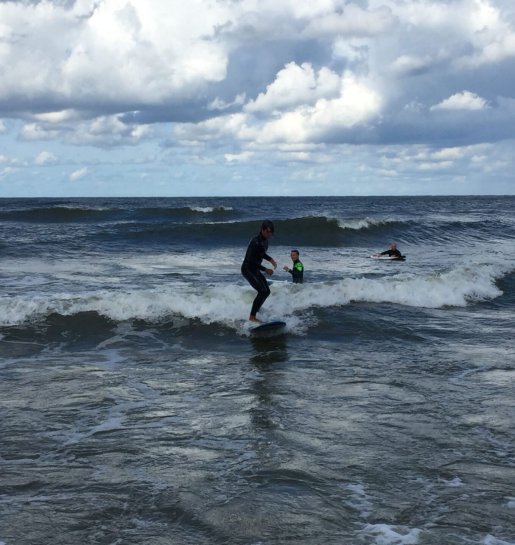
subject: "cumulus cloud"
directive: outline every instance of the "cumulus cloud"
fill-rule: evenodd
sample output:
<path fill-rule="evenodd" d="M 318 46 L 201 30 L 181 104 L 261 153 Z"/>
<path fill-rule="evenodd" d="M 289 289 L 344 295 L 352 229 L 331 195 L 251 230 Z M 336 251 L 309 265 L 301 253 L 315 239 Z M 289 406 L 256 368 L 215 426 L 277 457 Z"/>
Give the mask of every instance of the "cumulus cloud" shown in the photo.
<path fill-rule="evenodd" d="M 488 107 L 486 100 L 485 100 L 477 95 L 468 91 L 463 91 L 463 92 L 452 95 L 438 104 L 430 108 L 433 110 L 482 110 Z"/>
<path fill-rule="evenodd" d="M 46 151 L 41 151 L 36 157 L 34 161 L 36 165 L 42 166 L 43 165 L 50 164 L 56 162 L 57 158 L 56 157 L 53 153 Z"/>
<path fill-rule="evenodd" d="M 230 154 L 228 153 L 224 155 L 225 161 L 228 163 L 240 163 L 249 161 L 253 156 L 254 154 L 255 153 L 248 151 L 236 154 Z"/>
<path fill-rule="evenodd" d="M 17 172 L 17 169 L 16 169 L 12 167 L 6 167 L 2 169 L 0 169 L 0 179 L 5 178 L 9 177 L 8 176 L 13 174 Z"/>
<path fill-rule="evenodd" d="M 37 113 L 33 116 L 36 121 L 45 123 L 54 124 L 58 124 L 68 122 L 74 120 L 80 119 L 80 114 L 72 109 L 63 110 L 52 112 Z"/>
<path fill-rule="evenodd" d="M 337 139 L 339 133 L 365 123 L 379 115 L 381 107 L 381 97 L 368 82 L 360 80 L 350 73 L 345 73 L 341 77 L 331 72 L 321 70 L 317 77 L 309 65 L 299 66 L 292 64 L 279 72 L 275 81 L 268 88 L 266 92 L 244 107 L 246 114 L 236 114 L 194 125 L 188 124 L 177 127 L 174 133 L 177 139 L 190 142 L 213 139 L 219 141 L 225 137 L 234 138 L 245 144 L 251 142 L 258 146 L 285 144 L 320 143 L 326 138 Z M 253 118 L 252 113 L 275 112 L 271 118 L 266 117 L 262 122 Z M 297 80 L 298 86 L 291 83 Z"/>
<path fill-rule="evenodd" d="M 159 103 L 170 98 L 183 97 L 209 83 L 222 80 L 225 74 L 227 59 L 225 44 L 212 39 L 216 25 L 227 21 L 227 9 L 223 3 L 214 3 L 208 10 L 205 1 L 174 2 L 172 10 L 166 2 L 158 0 L 139 2 L 120 0 L 100 1 L 85 0 L 68 5 L 58 2 L 39 2 L 35 4 L 9 2 L 0 4 L 4 46 L 0 51 L 0 60 L 4 66 L 11 66 L 0 82 L 0 97 L 15 99 L 39 97 L 43 100 L 80 105 L 86 105 L 101 100 L 104 105 L 123 103 Z M 24 76 L 29 66 L 37 67 L 28 78 Z M 15 57 L 18 63 L 10 62 Z"/>
<path fill-rule="evenodd" d="M 340 77 L 334 72 L 323 66 L 317 73 L 310 63 L 304 63 L 300 66 L 292 62 L 279 71 L 274 81 L 269 85 L 264 93 L 260 93 L 256 99 L 245 105 L 244 110 L 248 112 L 272 112 L 302 105 L 314 104 L 319 98 L 333 98 L 337 96 L 340 90 Z"/>
<path fill-rule="evenodd" d="M 150 134 L 148 124 L 163 121 L 188 121 L 199 124 L 225 113 L 242 111 L 268 120 L 266 127 L 276 134 L 300 129 L 306 141 L 316 133 L 333 138 L 333 130 L 324 130 L 324 115 L 335 115 L 339 126 L 357 126 L 368 106 L 353 105 L 359 111 L 340 113 L 342 69 L 357 80 L 365 77 L 378 83 L 375 92 L 383 110 L 402 107 L 430 91 L 422 75 L 439 67 L 444 78 L 447 71 L 468 70 L 467 63 L 492 63 L 509 58 L 515 50 L 514 26 L 494 0 L 436 2 L 429 0 L 402 3 L 386 0 L 380 4 L 335 0 L 250 0 L 243 2 L 200 0 L 149 0 L 143 3 L 132 0 L 87 0 L 65 2 L 49 1 L 36 3 L 0 2 L 1 37 L 0 62 L 10 68 L 0 82 L 0 110 L 16 112 L 27 121 L 20 134 L 25 140 L 60 139 L 73 143 L 104 146 L 135 144 Z M 435 96 L 425 96 L 429 108 L 476 108 L 492 99 L 462 95 L 437 104 Z M 250 55 L 243 75 L 238 71 L 245 54 Z M 404 86 L 401 78 L 412 76 L 410 87 Z M 274 48 L 267 49 L 264 44 L 274 41 Z M 253 128 L 247 117 L 247 135 Z"/>
<path fill-rule="evenodd" d="M 376 9 L 364 9 L 356 4 L 349 3 L 341 7 L 341 12 L 338 10 L 325 14 L 318 18 L 313 19 L 306 27 L 303 35 L 320 37 L 321 36 L 373 36 L 384 32 L 390 28 L 394 22 L 394 18 L 390 9 L 383 5 Z"/>
<path fill-rule="evenodd" d="M 410 148 L 400 147 L 388 147 L 383 153 L 381 160 L 381 164 L 384 169 L 389 169 L 399 175 L 403 173 L 414 172 L 436 172 L 449 171 L 453 169 L 458 169 L 462 171 L 471 165 L 471 168 L 477 168 L 478 163 L 483 163 L 492 149 L 491 145 L 481 144 L 476 145 L 453 147 L 432 148 L 425 146 L 417 145 Z"/>
<path fill-rule="evenodd" d="M 391 69 L 393 73 L 400 76 L 411 75 L 422 73 L 430 69 L 435 64 L 435 60 L 431 55 L 417 56 L 403 54 L 394 60 L 391 65 Z"/>
<path fill-rule="evenodd" d="M 291 110 L 268 122 L 264 126 L 255 136 L 256 141 L 264 143 L 285 142 L 319 142 L 328 139 L 334 138 L 339 131 L 348 129 L 371 120 L 380 113 L 381 103 L 381 97 L 371 86 L 348 73 L 343 76 L 340 81 L 338 97 L 329 99 L 320 97 L 313 105 L 303 105 Z"/>
<path fill-rule="evenodd" d="M 474 0 L 473 8 L 466 17 L 470 34 L 470 41 L 474 47 L 473 53 L 465 56 L 459 62 L 465 66 L 476 68 L 482 65 L 494 64 L 502 61 L 507 58 L 515 58 L 515 33 L 512 21 L 507 20 L 502 15 L 508 11 L 496 6 L 494 2 L 486 0 Z"/>
<path fill-rule="evenodd" d="M 208 110 L 221 111 L 227 110 L 236 107 L 242 106 L 245 102 L 246 97 L 244 92 L 241 94 L 237 95 L 233 101 L 227 102 L 217 97 L 208 105 Z"/>
<path fill-rule="evenodd" d="M 247 115 L 239 113 L 237 114 L 229 114 L 225 116 L 212 119 L 199 123 L 195 123 L 177 124 L 174 128 L 174 141 L 184 145 L 196 145 L 205 142 L 214 141 L 218 143 L 222 140 L 229 140 L 240 137 L 246 132 L 246 125 Z"/>
<path fill-rule="evenodd" d="M 463 160 L 452 155 L 472 143 L 501 142 L 515 137 L 515 11 L 507 0 L 387 0 L 364 2 L 357 0 L 188 0 L 49 0 L 34 2 L 0 1 L 0 64 L 5 67 L 0 83 L 0 117 L 9 118 L 8 126 L 0 120 L 0 138 L 28 147 L 36 165 L 43 166 L 55 160 L 40 148 L 55 149 L 49 142 L 71 147 L 125 149 L 129 146 L 153 147 L 155 156 L 168 154 L 203 165 L 241 165 L 258 157 L 269 165 L 291 160 L 316 164 L 341 163 L 340 146 L 422 145 L 441 150 L 441 158 L 429 157 L 417 162 L 418 170 L 437 164 L 442 171 Z M 382 165 L 382 172 L 399 172 L 396 165 Z M 59 162 L 67 160 L 59 149 Z"/>
<path fill-rule="evenodd" d="M 109 147 L 117 145 L 135 145 L 152 133 L 151 127 L 147 125 L 140 125 L 133 123 L 125 123 L 122 115 L 99 116 L 89 120 L 82 120 L 65 116 L 61 117 L 52 113 L 51 114 L 34 116 L 42 122 L 25 123 L 20 132 L 20 138 L 31 141 L 58 139 L 74 145 L 92 145 L 100 147 Z"/>
<path fill-rule="evenodd" d="M 83 168 L 73 171 L 69 176 L 69 180 L 73 182 L 78 180 L 84 177 L 89 173 L 89 169 L 87 167 L 83 167 Z"/>
<path fill-rule="evenodd" d="M 54 128 L 55 129 L 46 128 L 43 126 L 36 123 L 26 123 L 22 128 L 20 132 L 20 137 L 25 140 L 40 140 L 51 139 L 59 137 L 59 130 Z"/>

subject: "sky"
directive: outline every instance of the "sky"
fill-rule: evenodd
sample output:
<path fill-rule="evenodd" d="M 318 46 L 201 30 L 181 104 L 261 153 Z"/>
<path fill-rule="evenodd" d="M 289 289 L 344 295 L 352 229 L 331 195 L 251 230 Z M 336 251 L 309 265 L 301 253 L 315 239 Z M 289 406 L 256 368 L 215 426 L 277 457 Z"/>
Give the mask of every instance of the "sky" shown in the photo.
<path fill-rule="evenodd" d="M 515 3 L 511 0 L 33 0 L 0 1 L 0 197 L 320 195 L 418 195 L 515 194 Z"/>

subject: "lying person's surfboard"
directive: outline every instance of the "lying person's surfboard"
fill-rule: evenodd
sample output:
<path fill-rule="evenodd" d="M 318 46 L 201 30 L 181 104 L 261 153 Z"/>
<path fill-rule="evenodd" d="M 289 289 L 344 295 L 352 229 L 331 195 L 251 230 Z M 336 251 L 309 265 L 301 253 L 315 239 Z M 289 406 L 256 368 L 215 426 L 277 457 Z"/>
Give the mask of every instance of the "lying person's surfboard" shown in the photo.
<path fill-rule="evenodd" d="M 396 256 L 392 256 L 382 255 L 384 256 L 378 255 L 380 256 L 375 255 L 371 255 L 370 258 L 378 260 L 400 261 L 404 261 L 406 257 L 405 255 L 399 256 L 401 257 Z"/>

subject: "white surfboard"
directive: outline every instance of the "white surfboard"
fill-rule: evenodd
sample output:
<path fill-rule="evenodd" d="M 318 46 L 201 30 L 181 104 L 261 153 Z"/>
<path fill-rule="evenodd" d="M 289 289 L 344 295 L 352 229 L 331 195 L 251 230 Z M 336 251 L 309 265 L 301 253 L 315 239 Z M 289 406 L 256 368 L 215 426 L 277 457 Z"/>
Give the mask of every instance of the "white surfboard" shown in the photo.
<path fill-rule="evenodd" d="M 372 259 L 379 260 L 398 261 L 404 261 L 406 257 L 405 255 L 399 256 L 401 257 L 382 255 L 384 256 L 378 255 L 371 255 L 370 258 Z"/>

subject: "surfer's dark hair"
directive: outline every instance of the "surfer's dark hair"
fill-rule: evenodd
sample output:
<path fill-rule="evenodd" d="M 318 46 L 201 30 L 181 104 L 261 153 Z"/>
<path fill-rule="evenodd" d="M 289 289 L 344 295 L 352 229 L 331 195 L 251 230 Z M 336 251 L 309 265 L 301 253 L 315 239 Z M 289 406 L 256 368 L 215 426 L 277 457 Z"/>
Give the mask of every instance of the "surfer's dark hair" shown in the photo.
<path fill-rule="evenodd" d="M 294 252 L 298 254 L 296 255 L 300 255 L 300 252 L 296 249 L 292 249 L 291 252 Z"/>
<path fill-rule="evenodd" d="M 262 223 L 261 227 L 261 231 L 265 230 L 266 229 L 270 229 L 273 234 L 274 232 L 274 225 L 272 221 L 270 220 L 264 220 Z"/>

